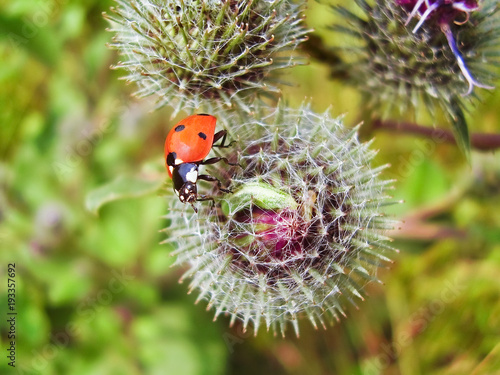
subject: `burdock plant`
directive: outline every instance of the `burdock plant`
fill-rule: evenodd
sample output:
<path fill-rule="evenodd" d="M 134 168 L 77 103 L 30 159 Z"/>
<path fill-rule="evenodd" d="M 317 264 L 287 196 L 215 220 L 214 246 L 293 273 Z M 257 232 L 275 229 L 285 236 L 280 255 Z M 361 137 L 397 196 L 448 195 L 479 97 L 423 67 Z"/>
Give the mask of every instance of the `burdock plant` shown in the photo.
<path fill-rule="evenodd" d="M 198 300 L 208 300 L 207 309 L 215 309 L 215 318 L 222 314 L 230 316 L 230 324 L 240 318 L 245 330 L 250 323 L 256 334 L 261 325 L 283 334 L 290 323 L 298 336 L 300 318 L 305 317 L 316 327 L 335 321 L 345 314 L 346 303 L 355 304 L 365 298 L 365 285 L 377 280 L 377 268 L 388 264 L 394 252 L 383 232 L 393 227 L 393 221 L 384 215 L 384 206 L 394 203 L 386 193 L 392 181 L 380 179 L 379 174 L 387 165 L 374 168 L 370 164 L 376 152 L 370 149 L 370 143 L 359 143 L 357 129 L 347 130 L 340 119 L 333 119 L 328 113 L 316 114 L 306 104 L 299 109 L 292 109 L 281 106 L 273 110 L 267 109 L 239 120 L 219 118 L 220 122 L 231 122 L 233 134 L 240 135 L 236 147 L 239 151 L 238 161 L 241 166 L 209 165 L 209 173 L 231 184 L 232 193 L 222 195 L 215 190 L 209 191 L 215 198 L 215 203 L 200 203 L 198 213 L 188 209 L 167 191 L 170 208 L 166 217 L 170 223 L 166 241 L 178 244 L 176 264 L 188 266 L 181 280 L 190 279 L 189 290 L 199 292 Z"/>
<path fill-rule="evenodd" d="M 276 78 L 269 74 L 275 70 L 289 67 L 301 62 L 300 58 L 295 57 L 293 51 L 299 43 L 306 39 L 307 30 L 302 26 L 302 2 L 295 3 L 285 0 L 239 0 L 235 1 L 213 0 L 117 0 L 117 7 L 112 9 L 112 16 L 104 15 L 110 22 L 112 31 L 115 35 L 110 46 L 118 50 L 123 58 L 115 67 L 128 71 L 125 80 L 138 84 L 136 95 L 142 97 L 153 95 L 157 97 L 158 106 L 168 105 L 174 109 L 174 114 L 182 109 L 189 112 L 202 107 L 208 112 L 216 110 L 222 105 L 227 107 L 236 106 L 246 110 L 257 96 L 272 96 L 279 91 Z"/>
<path fill-rule="evenodd" d="M 401 115 L 411 111 L 417 112 L 424 108 L 434 116 L 437 109 L 442 109 L 453 127 L 459 146 L 467 152 L 469 145 L 468 127 L 465 120 L 464 111 L 468 104 L 479 97 L 475 88 L 492 89 L 495 76 L 492 68 L 499 65 L 498 52 L 500 26 L 497 0 L 478 1 L 438 0 L 376 0 L 373 4 L 363 0 L 354 0 L 365 15 L 358 16 L 342 6 L 334 7 L 337 13 L 343 16 L 347 24 L 335 26 L 336 30 L 355 37 L 360 43 L 356 46 L 345 49 L 345 65 L 338 65 L 337 68 L 346 71 L 351 83 L 363 92 L 367 108 L 380 116 L 387 117 L 395 107 Z"/>

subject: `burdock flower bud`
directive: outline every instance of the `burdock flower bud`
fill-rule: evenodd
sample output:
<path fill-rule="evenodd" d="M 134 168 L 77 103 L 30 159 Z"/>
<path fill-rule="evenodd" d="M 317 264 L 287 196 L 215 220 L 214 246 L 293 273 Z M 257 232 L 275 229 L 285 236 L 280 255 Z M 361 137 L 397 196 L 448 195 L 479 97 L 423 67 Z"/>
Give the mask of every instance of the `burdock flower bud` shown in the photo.
<path fill-rule="evenodd" d="M 158 106 L 169 105 L 177 112 L 181 109 L 189 110 L 205 106 L 206 111 L 224 104 L 228 106 L 236 104 L 242 109 L 258 94 L 269 95 L 280 90 L 274 85 L 270 72 L 275 70 L 292 66 L 300 62 L 291 52 L 305 37 L 307 30 L 302 26 L 301 5 L 283 0 L 240 0 L 236 1 L 214 0 L 137 0 L 127 1 L 117 0 L 118 6 L 112 9 L 113 16 L 104 15 L 112 25 L 111 31 L 115 33 L 111 47 L 117 49 L 124 59 L 115 67 L 125 69 L 128 73 L 125 79 L 138 85 L 137 97 L 153 95 L 158 98 Z"/>
<path fill-rule="evenodd" d="M 355 304 L 365 298 L 365 285 L 377 280 L 377 267 L 387 265 L 394 252 L 383 232 L 393 227 L 393 221 L 384 216 L 384 206 L 393 203 L 386 194 L 391 181 L 380 179 L 379 174 L 386 166 L 371 168 L 371 162 L 376 152 L 370 149 L 370 143 L 359 143 L 356 129 L 347 130 L 339 119 L 332 119 L 328 113 L 316 114 L 307 105 L 299 109 L 279 108 L 238 125 L 232 120 L 231 133 L 239 136 L 239 167 L 222 164 L 210 166 L 209 173 L 231 183 L 232 192 L 221 196 L 216 187 L 208 193 L 215 197 L 215 203 L 200 204 L 198 214 L 185 209 L 185 205 L 170 197 L 171 207 L 167 217 L 171 224 L 166 230 L 169 242 L 178 243 L 176 264 L 187 265 L 188 269 L 180 280 L 191 279 L 189 289 L 199 292 L 198 300 L 208 300 L 208 308 L 215 309 L 215 318 L 222 314 L 229 315 L 231 324 L 238 318 L 246 329 L 250 322 L 256 334 L 261 325 L 283 334 L 290 323 L 298 336 L 300 318 L 305 317 L 316 327 L 339 320 L 345 313 L 347 304 Z"/>
<path fill-rule="evenodd" d="M 436 107 L 441 107 L 454 123 L 460 121 L 465 103 L 478 95 L 470 95 L 475 87 L 492 88 L 491 82 L 495 77 L 492 68 L 500 63 L 498 57 L 500 26 L 497 0 L 476 1 L 432 0 L 376 0 L 372 6 L 363 0 L 355 0 L 365 16 L 358 16 L 342 7 L 334 8 L 349 23 L 334 29 L 359 39 L 360 44 L 346 48 L 346 60 L 350 65 L 346 66 L 352 84 L 364 92 L 368 106 L 379 114 L 387 115 L 395 106 L 402 115 L 410 109 L 419 110 L 422 106 L 434 114 Z"/>

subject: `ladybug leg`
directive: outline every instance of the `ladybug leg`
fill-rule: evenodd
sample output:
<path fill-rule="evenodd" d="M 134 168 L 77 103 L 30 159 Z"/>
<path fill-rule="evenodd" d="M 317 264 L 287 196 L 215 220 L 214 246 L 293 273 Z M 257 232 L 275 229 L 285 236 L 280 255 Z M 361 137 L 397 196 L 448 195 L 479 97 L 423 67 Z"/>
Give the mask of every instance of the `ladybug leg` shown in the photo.
<path fill-rule="evenodd" d="M 215 207 L 215 201 L 213 197 L 204 195 L 198 195 L 196 201 L 211 201 L 211 206 L 212 208 Z M 191 203 L 191 205 L 196 214 L 197 212 L 198 214 L 198 209 L 195 207 L 193 203 Z"/>
<path fill-rule="evenodd" d="M 231 193 L 231 190 L 223 188 L 222 185 L 221 181 L 215 177 L 209 175 L 201 174 L 202 175 L 198 175 L 198 180 L 202 180 L 212 182 L 217 182 L 217 185 L 220 191 L 227 193 Z M 213 200 L 213 198 L 202 196 L 202 198 L 207 198 L 202 200 Z"/>
<path fill-rule="evenodd" d="M 223 161 L 229 165 L 233 166 L 237 166 L 241 167 L 242 166 L 237 163 L 233 163 L 229 162 L 227 158 L 223 157 L 213 157 L 215 158 L 210 158 L 203 161 L 199 162 L 200 165 L 205 165 L 214 164 L 222 160 Z"/>
<path fill-rule="evenodd" d="M 216 205 L 215 204 L 215 201 L 213 197 L 205 195 L 198 195 L 197 201 L 210 201 L 212 202 L 212 206 Z"/>
<path fill-rule="evenodd" d="M 226 130 L 222 130 L 214 134 L 214 138 L 213 142 L 212 147 L 223 148 L 227 148 L 231 146 L 236 142 L 235 140 L 231 141 L 228 145 L 223 144 L 226 140 L 227 135 L 227 131 Z M 222 140 L 220 144 L 218 145 L 213 144 L 220 139 L 221 139 L 222 137 Z"/>
<path fill-rule="evenodd" d="M 211 212 L 215 207 L 215 201 L 213 197 L 204 195 L 198 195 L 197 201 L 211 201 L 210 208 Z M 198 211 L 196 210 L 195 210 L 196 212 Z"/>

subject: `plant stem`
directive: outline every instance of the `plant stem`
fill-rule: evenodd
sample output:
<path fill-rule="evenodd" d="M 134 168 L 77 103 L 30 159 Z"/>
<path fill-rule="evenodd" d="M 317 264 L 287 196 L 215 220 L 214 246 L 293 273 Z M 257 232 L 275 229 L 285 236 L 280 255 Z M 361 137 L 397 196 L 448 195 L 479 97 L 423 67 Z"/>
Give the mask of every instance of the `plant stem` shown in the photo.
<path fill-rule="evenodd" d="M 399 122 L 391 120 L 385 120 L 377 119 L 372 122 L 373 129 L 378 130 L 390 131 L 408 134 L 418 135 L 429 138 L 433 138 L 437 137 L 444 142 L 456 144 L 455 137 L 451 131 L 438 128 L 433 128 L 407 122 Z M 495 150 L 500 148 L 500 134 L 473 133 L 470 137 L 471 147 L 476 150 L 487 151 Z"/>

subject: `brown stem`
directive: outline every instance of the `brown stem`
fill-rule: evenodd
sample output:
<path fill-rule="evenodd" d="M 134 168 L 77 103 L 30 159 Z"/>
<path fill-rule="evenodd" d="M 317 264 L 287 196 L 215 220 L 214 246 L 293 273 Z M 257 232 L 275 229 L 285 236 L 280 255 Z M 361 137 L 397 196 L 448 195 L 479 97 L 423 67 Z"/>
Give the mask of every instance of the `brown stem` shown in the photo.
<path fill-rule="evenodd" d="M 391 120 L 385 120 L 377 119 L 373 121 L 373 128 L 375 129 L 389 131 L 394 131 L 407 134 L 412 134 L 434 139 L 438 141 L 456 144 L 456 142 L 453 134 L 451 131 L 438 128 L 434 128 L 422 126 L 413 123 L 403 122 L 399 122 Z M 477 150 L 488 151 L 495 150 L 500 148 L 500 134 L 489 134 L 473 133 L 470 137 L 471 147 Z"/>
<path fill-rule="evenodd" d="M 403 217 L 400 228 L 390 231 L 388 235 L 395 238 L 411 239 L 415 239 L 427 241 L 437 240 L 447 238 L 466 238 L 467 234 L 466 230 L 431 222 L 431 219 L 442 214 L 449 212 L 464 195 L 464 188 L 457 187 L 444 198 L 435 204 L 427 206 L 421 207 L 415 211 L 410 213 Z"/>

